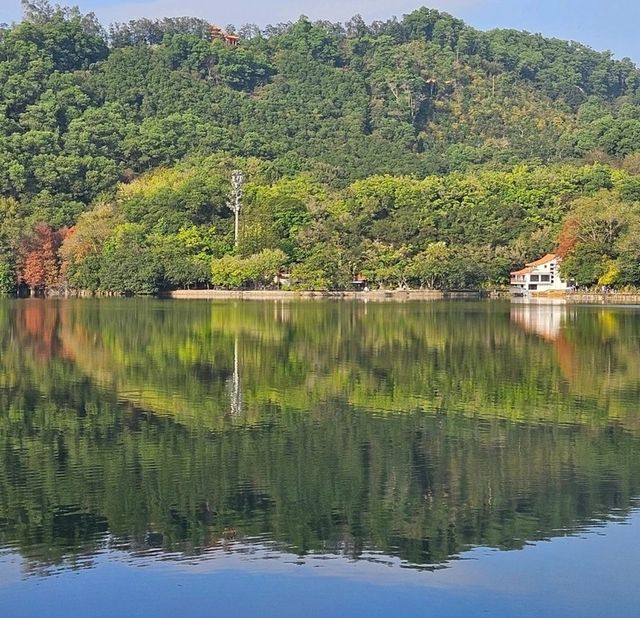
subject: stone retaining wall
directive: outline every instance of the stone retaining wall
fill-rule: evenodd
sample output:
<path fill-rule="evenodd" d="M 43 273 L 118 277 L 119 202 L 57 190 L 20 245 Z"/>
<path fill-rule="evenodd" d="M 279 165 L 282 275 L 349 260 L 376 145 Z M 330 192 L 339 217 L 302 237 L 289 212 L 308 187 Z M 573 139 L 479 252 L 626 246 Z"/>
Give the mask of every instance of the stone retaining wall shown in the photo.
<path fill-rule="evenodd" d="M 176 299 L 198 299 L 221 300 L 233 299 L 254 300 L 284 300 L 307 299 L 342 299 L 379 301 L 390 300 L 400 301 L 417 300 L 439 300 L 445 298 L 479 298 L 479 293 L 459 292 L 444 293 L 439 291 L 419 290 L 375 290 L 366 292 L 360 291 L 331 292 L 295 291 L 277 291 L 259 290 L 237 291 L 215 290 L 175 290 L 163 296 Z"/>
<path fill-rule="evenodd" d="M 619 304 L 640 305 L 640 293 L 572 293 L 566 295 L 567 302 L 576 303 Z"/>

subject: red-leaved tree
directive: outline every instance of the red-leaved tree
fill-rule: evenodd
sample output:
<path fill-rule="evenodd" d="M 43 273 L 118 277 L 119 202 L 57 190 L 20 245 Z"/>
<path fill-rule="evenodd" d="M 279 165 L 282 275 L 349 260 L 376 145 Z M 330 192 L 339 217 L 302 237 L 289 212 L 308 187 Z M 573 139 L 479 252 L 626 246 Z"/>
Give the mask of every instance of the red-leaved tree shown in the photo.
<path fill-rule="evenodd" d="M 564 258 L 574 247 L 577 242 L 580 229 L 580 223 L 576 217 L 570 217 L 565 222 L 559 235 L 556 253 L 560 258 Z"/>
<path fill-rule="evenodd" d="M 58 253 L 59 248 L 67 232 L 66 228 L 57 231 L 52 229 L 48 224 L 42 223 L 35 226 L 31 234 L 23 240 L 20 252 L 20 266 L 18 272 L 19 283 L 23 283 L 29 287 L 33 293 L 42 293 L 49 289 L 57 286 L 61 283 L 60 260 Z"/>

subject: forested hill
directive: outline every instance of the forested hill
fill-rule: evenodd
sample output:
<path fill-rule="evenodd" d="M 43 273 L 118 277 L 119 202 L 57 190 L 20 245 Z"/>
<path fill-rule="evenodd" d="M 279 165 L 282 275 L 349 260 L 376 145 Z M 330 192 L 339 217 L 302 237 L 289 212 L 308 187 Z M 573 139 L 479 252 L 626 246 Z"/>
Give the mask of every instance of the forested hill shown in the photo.
<path fill-rule="evenodd" d="M 108 280 L 100 251 L 126 241 L 144 248 L 171 234 L 195 234 L 200 275 L 168 276 L 166 262 L 156 263 L 141 279 L 149 283 L 131 290 L 210 282 L 209 260 L 234 252 L 237 259 L 269 250 L 285 252 L 284 267 L 315 270 L 307 262 L 319 237 L 337 235 L 352 272 L 367 269 L 362 239 L 377 243 L 374 253 L 400 251 L 409 260 L 433 245 L 485 247 L 492 265 L 498 248 L 510 254 L 490 277 L 502 280 L 511 265 L 555 244 L 567 208 L 545 210 L 550 202 L 518 198 L 508 204 L 490 206 L 498 197 L 489 170 L 508 172 L 516 165 L 540 166 L 606 164 L 568 174 L 600 177 L 590 189 L 565 185 L 549 190 L 558 204 L 630 181 L 609 165 L 635 173 L 640 167 L 640 73 L 634 64 L 577 44 L 509 30 L 479 31 L 446 14 L 423 7 L 399 20 L 367 24 L 357 16 L 345 25 L 300 20 L 264 29 L 243 25 L 237 47 L 211 36 L 210 24 L 194 18 L 135 21 L 103 28 L 94 17 L 39 1 L 25 3 L 25 20 L 0 30 L 0 192 L 4 199 L 0 215 L 0 248 L 4 289 L 21 279 L 33 287 L 49 287 L 65 278 L 81 287 L 122 290 L 126 285 Z M 386 219 L 399 204 L 377 194 L 365 196 L 369 211 L 354 213 L 354 182 L 382 174 L 416 179 L 456 172 L 470 178 L 483 169 L 490 219 L 512 220 L 510 233 L 488 231 L 486 239 L 465 238 L 465 211 L 455 212 L 464 231 L 447 232 L 445 222 L 420 220 L 423 202 L 407 204 L 394 238 L 385 238 Z M 249 210 L 270 209 L 270 221 L 282 217 L 278 229 L 264 230 L 265 222 L 243 227 L 243 243 L 233 252 L 226 200 L 228 172 L 236 166 L 254 172 L 248 191 Z M 122 235 L 93 241 L 92 277 L 78 279 L 77 267 L 88 268 L 84 247 L 77 256 L 57 250 L 82 213 L 97 212 L 114 218 L 107 227 Z M 310 241 L 310 230 L 333 217 L 345 224 L 349 216 L 360 217 L 360 245 L 345 247 L 344 235 L 326 226 Z M 289 204 L 279 216 L 261 200 L 273 184 L 297 181 L 298 192 L 284 191 Z M 537 232 L 542 241 L 510 253 L 504 248 Z M 620 250 L 598 249 L 602 263 L 619 259 Z M 43 243 L 52 247 L 49 262 L 35 262 Z M 306 284 L 339 285 L 326 274 Z M 457 205 L 467 200 L 454 189 L 451 198 Z M 354 274 L 345 270 L 340 282 Z"/>

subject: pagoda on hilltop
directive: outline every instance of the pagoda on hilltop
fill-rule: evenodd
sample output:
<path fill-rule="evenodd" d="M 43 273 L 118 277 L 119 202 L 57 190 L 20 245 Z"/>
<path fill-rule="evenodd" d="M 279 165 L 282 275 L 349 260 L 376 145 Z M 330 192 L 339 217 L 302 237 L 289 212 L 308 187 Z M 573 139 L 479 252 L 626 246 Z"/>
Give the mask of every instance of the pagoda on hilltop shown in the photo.
<path fill-rule="evenodd" d="M 219 26 L 213 25 L 210 30 L 211 38 L 212 41 L 218 40 L 222 41 L 227 45 L 232 46 L 236 46 L 239 42 L 239 36 L 234 34 L 230 34 L 225 31 Z"/>

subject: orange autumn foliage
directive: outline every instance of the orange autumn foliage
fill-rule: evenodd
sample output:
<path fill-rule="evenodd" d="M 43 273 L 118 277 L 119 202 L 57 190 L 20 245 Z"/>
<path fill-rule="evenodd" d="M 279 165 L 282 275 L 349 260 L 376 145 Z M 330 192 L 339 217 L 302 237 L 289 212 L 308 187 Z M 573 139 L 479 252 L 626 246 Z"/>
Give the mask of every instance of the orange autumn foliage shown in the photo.
<path fill-rule="evenodd" d="M 557 247 L 555 252 L 560 258 L 564 258 L 574 247 L 577 241 L 580 228 L 580 222 L 574 217 L 569 217 L 565 222 L 559 235 Z"/>
<path fill-rule="evenodd" d="M 33 290 L 43 291 L 49 288 L 57 286 L 61 283 L 61 276 L 60 261 L 58 253 L 59 248 L 68 232 L 66 228 L 55 231 L 47 224 L 42 223 L 36 225 L 31 235 L 23 241 L 20 251 L 20 266 L 18 272 L 19 282 L 25 284 Z"/>

